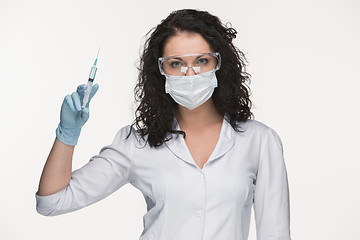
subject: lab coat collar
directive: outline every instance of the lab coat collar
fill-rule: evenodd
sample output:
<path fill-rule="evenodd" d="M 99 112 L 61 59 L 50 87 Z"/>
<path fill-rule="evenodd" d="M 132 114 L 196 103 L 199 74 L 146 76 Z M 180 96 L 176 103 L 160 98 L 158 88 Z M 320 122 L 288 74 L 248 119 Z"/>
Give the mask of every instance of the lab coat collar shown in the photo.
<path fill-rule="evenodd" d="M 222 124 L 219 139 L 212 153 L 207 161 L 204 166 L 210 162 L 218 159 L 222 156 L 226 154 L 233 146 L 235 142 L 235 132 L 232 127 L 227 121 L 225 116 Z M 192 157 L 183 137 L 181 134 L 172 134 L 170 140 L 165 143 L 172 153 L 182 160 L 197 167 L 198 166 Z M 174 123 L 175 129 L 180 130 L 179 124 L 175 118 Z"/>

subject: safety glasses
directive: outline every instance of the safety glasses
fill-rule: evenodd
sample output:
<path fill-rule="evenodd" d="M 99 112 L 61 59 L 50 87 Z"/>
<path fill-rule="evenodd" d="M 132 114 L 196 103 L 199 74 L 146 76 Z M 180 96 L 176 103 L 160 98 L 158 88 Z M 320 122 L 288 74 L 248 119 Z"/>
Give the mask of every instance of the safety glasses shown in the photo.
<path fill-rule="evenodd" d="M 178 76 L 182 76 L 186 75 L 190 68 L 195 74 L 199 74 L 213 70 L 217 70 L 220 69 L 221 63 L 221 58 L 219 52 L 213 53 L 196 53 L 180 55 L 176 55 L 167 57 L 160 57 L 158 60 L 158 64 L 161 75 Z"/>

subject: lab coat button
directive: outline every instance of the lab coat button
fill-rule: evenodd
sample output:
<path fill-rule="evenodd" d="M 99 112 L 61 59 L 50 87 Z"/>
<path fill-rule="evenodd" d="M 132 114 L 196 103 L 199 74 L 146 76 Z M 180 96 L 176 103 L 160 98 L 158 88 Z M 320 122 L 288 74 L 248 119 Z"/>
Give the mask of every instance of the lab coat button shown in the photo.
<path fill-rule="evenodd" d="M 202 211 L 200 210 L 198 212 L 197 210 L 195 214 L 197 217 L 201 217 L 202 215 Z"/>
<path fill-rule="evenodd" d="M 200 175 L 201 180 L 202 179 L 204 178 L 204 174 L 202 172 Z"/>

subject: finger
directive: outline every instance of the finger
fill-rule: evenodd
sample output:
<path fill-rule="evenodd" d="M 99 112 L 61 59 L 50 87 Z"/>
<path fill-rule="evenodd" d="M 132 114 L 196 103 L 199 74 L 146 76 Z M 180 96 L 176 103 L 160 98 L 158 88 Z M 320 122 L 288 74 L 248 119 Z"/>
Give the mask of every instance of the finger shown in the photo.
<path fill-rule="evenodd" d="M 75 111 L 74 105 L 73 102 L 71 95 L 67 95 L 65 98 L 65 101 L 67 105 L 68 105 L 71 110 L 71 111 Z"/>
<path fill-rule="evenodd" d="M 73 101 L 74 106 L 77 111 L 80 111 L 81 109 L 81 103 L 79 94 L 77 92 L 73 92 L 71 96 Z"/>
<path fill-rule="evenodd" d="M 83 97 L 86 90 L 88 86 L 86 84 L 82 84 L 77 87 L 77 91 L 76 91 L 79 95 L 81 99 Z"/>
<path fill-rule="evenodd" d="M 89 109 L 87 108 L 83 108 L 81 111 L 80 118 L 82 122 L 83 120 L 84 124 L 89 118 Z"/>

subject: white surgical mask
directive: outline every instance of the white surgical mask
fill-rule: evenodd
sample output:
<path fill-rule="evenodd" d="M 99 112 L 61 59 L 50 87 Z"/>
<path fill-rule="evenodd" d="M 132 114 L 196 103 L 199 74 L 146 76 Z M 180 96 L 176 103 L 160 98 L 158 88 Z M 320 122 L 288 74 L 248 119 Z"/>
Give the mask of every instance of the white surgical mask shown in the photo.
<path fill-rule="evenodd" d="M 165 92 L 169 94 L 177 103 L 191 110 L 196 108 L 208 100 L 212 95 L 215 87 L 217 87 L 217 80 L 215 70 L 214 70 L 196 75 L 188 76 L 170 76 L 166 75 Z"/>

